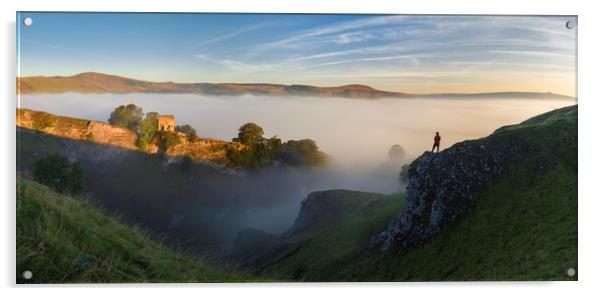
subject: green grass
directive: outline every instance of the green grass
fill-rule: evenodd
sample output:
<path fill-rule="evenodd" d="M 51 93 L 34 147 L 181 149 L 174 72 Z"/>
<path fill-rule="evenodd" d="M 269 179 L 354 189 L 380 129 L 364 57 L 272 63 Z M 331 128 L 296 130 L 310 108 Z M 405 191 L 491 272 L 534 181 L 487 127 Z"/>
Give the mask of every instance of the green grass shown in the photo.
<path fill-rule="evenodd" d="M 151 240 L 141 230 L 123 225 L 115 218 L 102 213 L 90 206 L 86 201 L 53 192 L 47 187 L 31 181 L 19 178 L 17 182 L 17 264 L 16 277 L 18 283 L 72 283 L 155 282 L 227 282 L 247 280 L 244 276 L 227 274 L 208 267 L 199 260 L 182 254 Z M 32 271 L 34 277 L 29 280 L 23 278 L 22 273 L 27 270 Z"/>
<path fill-rule="evenodd" d="M 361 253 L 366 245 L 367 240 L 387 225 L 389 221 L 400 213 L 404 205 L 404 194 L 383 195 L 339 190 L 335 191 L 338 196 L 328 198 L 336 198 L 341 207 L 345 209 L 345 215 L 338 217 L 334 223 L 321 223 L 311 228 L 295 234 L 288 238 L 286 242 L 286 248 L 280 252 L 272 259 L 272 263 L 262 269 L 262 274 L 289 280 L 320 280 L 328 277 L 340 269 L 341 265 L 355 260 L 355 256 Z"/>
<path fill-rule="evenodd" d="M 362 215 L 352 211 L 340 223 L 308 234 L 288 248 L 296 248 L 285 257 L 274 259 L 263 272 L 288 280 L 325 281 L 460 281 L 483 280 L 577 280 L 577 276 L 569 277 L 566 272 L 570 268 L 578 270 L 577 259 L 577 106 L 561 109 L 532 118 L 520 124 L 500 129 L 487 138 L 475 140 L 474 144 L 500 145 L 511 142 L 522 148 L 511 148 L 513 164 L 511 173 L 485 190 L 475 209 L 462 220 L 435 237 L 428 244 L 404 252 L 396 251 L 383 252 L 364 249 L 375 231 L 383 230 L 388 221 L 401 212 L 402 205 L 401 196 L 382 200 L 373 210 Z M 470 161 L 469 155 L 462 161 Z"/>
<path fill-rule="evenodd" d="M 572 168 L 560 166 L 543 175 L 535 176 L 529 171 L 518 172 L 492 188 L 472 213 L 459 223 L 433 239 L 429 244 L 405 253 L 367 254 L 341 271 L 330 276 L 331 280 L 372 281 L 418 281 L 523 280 L 576 280 L 577 276 L 569 278 L 566 274 L 568 267 L 577 270 L 577 174 L 569 174 Z"/>

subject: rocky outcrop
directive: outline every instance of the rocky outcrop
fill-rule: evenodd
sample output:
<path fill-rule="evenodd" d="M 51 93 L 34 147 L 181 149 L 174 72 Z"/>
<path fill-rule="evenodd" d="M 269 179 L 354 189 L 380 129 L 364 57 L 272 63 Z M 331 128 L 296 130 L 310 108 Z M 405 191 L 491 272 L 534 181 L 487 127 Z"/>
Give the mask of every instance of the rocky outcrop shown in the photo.
<path fill-rule="evenodd" d="M 503 153 L 490 149 L 484 144 L 477 144 L 465 142 L 439 153 L 426 152 L 407 168 L 408 184 L 406 190 L 406 211 L 389 224 L 388 228 L 373 239 L 371 245 L 383 249 L 389 249 L 393 244 L 403 249 L 422 244 L 455 220 L 470 211 L 477 200 L 481 189 L 500 176 L 506 170 L 506 160 Z M 472 155 L 471 160 L 463 160 L 464 155 Z"/>
<path fill-rule="evenodd" d="M 418 158 L 408 167 L 402 169 L 400 180 L 409 182 L 406 189 L 406 210 L 391 222 L 386 229 L 374 237 L 370 243 L 371 247 L 385 250 L 395 247 L 403 250 L 423 244 L 471 211 L 489 185 L 518 168 L 538 171 L 542 172 L 554 166 L 559 161 L 557 149 L 577 149 L 577 139 L 575 125 L 568 119 L 573 118 L 576 122 L 576 105 L 547 113 L 528 120 L 520 124 L 499 129 L 487 138 L 461 142 L 439 153 L 426 152 Z"/>
<path fill-rule="evenodd" d="M 110 145 L 131 150 L 138 150 L 136 133 L 126 128 L 119 127 L 98 121 L 61 116 L 41 111 L 25 109 L 17 109 L 17 126 L 24 128 L 40 131 L 49 134 L 66 138 Z M 233 142 L 231 143 L 216 139 L 206 138 L 198 138 L 190 139 L 183 133 L 178 133 L 180 139 L 180 143 L 168 149 L 164 154 L 174 157 L 188 156 L 194 160 L 212 165 L 218 168 L 225 168 L 228 163 L 226 155 L 226 147 L 229 146 L 239 150 L 244 148 L 243 144 Z M 160 153 L 156 141 L 147 146 L 146 153 Z"/>
<path fill-rule="evenodd" d="M 98 121 L 87 120 L 56 115 L 40 111 L 36 111 L 27 109 L 17 109 L 17 126 L 25 128 L 40 130 L 45 133 L 77 140 L 91 141 L 96 143 L 113 145 L 132 150 L 137 149 L 136 144 L 136 134 L 130 130 Z"/>

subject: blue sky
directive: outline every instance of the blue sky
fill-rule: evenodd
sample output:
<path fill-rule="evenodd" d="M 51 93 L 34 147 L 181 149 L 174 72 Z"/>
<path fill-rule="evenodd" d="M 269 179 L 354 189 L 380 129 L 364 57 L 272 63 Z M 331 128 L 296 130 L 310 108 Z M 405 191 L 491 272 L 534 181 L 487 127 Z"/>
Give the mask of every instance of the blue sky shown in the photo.
<path fill-rule="evenodd" d="M 82 72 L 93 71 L 155 81 L 198 82 L 258 82 L 328 86 L 356 83 L 365 84 L 381 89 L 414 93 L 514 91 L 548 91 L 575 96 L 576 29 L 568 30 L 565 25 L 568 20 L 576 22 L 575 17 L 439 16 L 270 14 L 187 14 L 81 13 L 19 13 L 17 17 L 19 72 L 21 76 L 46 75 L 72 75 Z M 31 17 L 34 23 L 30 26 L 23 26 L 21 19 Z"/>

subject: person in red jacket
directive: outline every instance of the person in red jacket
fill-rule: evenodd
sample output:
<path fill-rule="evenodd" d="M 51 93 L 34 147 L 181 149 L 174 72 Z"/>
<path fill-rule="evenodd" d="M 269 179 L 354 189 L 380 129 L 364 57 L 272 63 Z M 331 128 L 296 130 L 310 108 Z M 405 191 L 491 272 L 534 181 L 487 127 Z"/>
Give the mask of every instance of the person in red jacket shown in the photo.
<path fill-rule="evenodd" d="M 437 152 L 439 152 L 439 149 L 441 138 L 438 131 L 437 131 L 435 136 L 434 138 L 434 142 L 431 153 L 432 152 L 434 152 L 435 148 L 437 148 Z"/>

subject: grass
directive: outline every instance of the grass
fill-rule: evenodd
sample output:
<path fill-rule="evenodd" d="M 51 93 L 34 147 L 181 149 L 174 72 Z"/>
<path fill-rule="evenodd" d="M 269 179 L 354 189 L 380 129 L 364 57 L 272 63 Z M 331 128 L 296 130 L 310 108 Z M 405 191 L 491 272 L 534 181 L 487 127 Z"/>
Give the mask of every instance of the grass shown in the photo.
<path fill-rule="evenodd" d="M 577 280 L 577 276 L 571 278 L 565 274 L 568 268 L 577 269 L 577 174 L 568 174 L 572 169 L 561 165 L 545 174 L 533 177 L 532 172 L 525 170 L 518 172 L 492 188 L 472 213 L 462 221 L 447 231 L 436 237 L 429 244 L 405 253 L 367 254 L 338 273 L 332 274 L 329 278 L 334 280 L 367 281 L 452 281 L 491 280 Z"/>
<path fill-rule="evenodd" d="M 229 282 L 246 280 L 244 276 L 228 274 L 210 268 L 197 259 L 183 255 L 149 239 L 141 230 L 123 225 L 115 218 L 99 212 L 83 200 L 53 192 L 47 187 L 31 181 L 19 178 L 17 182 L 17 283 L 86 283 L 151 282 Z M 32 271 L 34 277 L 27 281 L 21 275 L 27 270 Z"/>
<path fill-rule="evenodd" d="M 400 193 L 388 196 L 357 192 L 345 191 L 336 191 L 337 196 L 333 197 L 347 211 L 333 223 L 326 224 L 322 223 L 293 235 L 287 239 L 285 249 L 278 253 L 270 265 L 263 267 L 262 274 L 272 277 L 281 278 L 288 280 L 320 280 L 328 277 L 340 269 L 341 265 L 347 264 L 363 251 L 367 240 L 383 228 L 404 208 L 404 195 Z"/>

